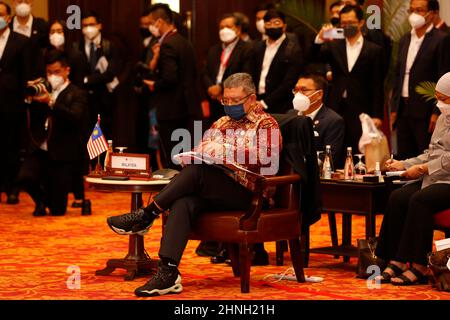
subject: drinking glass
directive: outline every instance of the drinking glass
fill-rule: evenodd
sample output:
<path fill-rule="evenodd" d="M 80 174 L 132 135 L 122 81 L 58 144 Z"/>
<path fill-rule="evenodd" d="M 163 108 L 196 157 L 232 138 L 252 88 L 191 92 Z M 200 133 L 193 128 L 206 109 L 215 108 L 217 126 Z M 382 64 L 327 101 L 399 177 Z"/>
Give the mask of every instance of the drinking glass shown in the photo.
<path fill-rule="evenodd" d="M 364 155 L 365 154 L 357 154 L 354 156 L 358 157 L 359 161 L 358 162 L 355 166 L 355 173 L 356 175 L 360 175 L 362 176 L 366 175 L 367 171 L 366 166 L 363 162 L 362 159 Z"/>

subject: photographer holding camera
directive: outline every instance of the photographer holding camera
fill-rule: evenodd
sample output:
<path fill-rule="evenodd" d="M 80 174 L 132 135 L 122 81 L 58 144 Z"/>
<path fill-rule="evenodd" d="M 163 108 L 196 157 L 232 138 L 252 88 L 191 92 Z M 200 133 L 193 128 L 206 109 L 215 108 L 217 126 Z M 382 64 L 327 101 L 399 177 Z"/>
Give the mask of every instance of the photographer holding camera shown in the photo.
<path fill-rule="evenodd" d="M 47 79 L 38 79 L 28 83 L 27 93 L 29 96 L 28 101 L 39 102 L 43 109 L 31 111 L 40 114 L 41 121 L 39 126 L 35 124 L 30 129 L 32 136 L 32 142 L 28 156 L 19 172 L 18 184 L 29 193 L 36 205 L 33 216 L 45 216 L 48 207 L 52 216 L 60 216 L 66 213 L 68 197 L 72 184 L 72 178 L 78 162 L 82 161 L 87 137 L 89 116 L 87 94 L 69 81 L 70 69 L 67 58 L 64 53 L 55 50 L 48 53 L 46 60 Z"/>

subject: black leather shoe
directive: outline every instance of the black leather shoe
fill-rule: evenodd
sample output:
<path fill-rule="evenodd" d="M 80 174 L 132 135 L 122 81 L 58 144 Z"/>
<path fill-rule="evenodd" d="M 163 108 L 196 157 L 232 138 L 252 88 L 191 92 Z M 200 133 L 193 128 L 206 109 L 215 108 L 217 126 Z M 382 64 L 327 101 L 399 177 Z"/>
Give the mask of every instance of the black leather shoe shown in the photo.
<path fill-rule="evenodd" d="M 39 217 L 46 216 L 47 214 L 45 206 L 42 204 L 37 204 L 33 213 L 34 218 L 35 217 Z"/>
<path fill-rule="evenodd" d="M 220 245 L 218 242 L 208 241 L 202 241 L 199 245 L 196 250 L 196 254 L 199 256 L 204 257 L 213 257 L 220 253 Z"/>
<path fill-rule="evenodd" d="M 71 206 L 73 208 L 83 208 L 83 201 L 81 200 L 77 200 L 73 202 Z"/>
<path fill-rule="evenodd" d="M 7 204 L 10 205 L 15 205 L 19 204 L 19 198 L 15 195 L 12 194 L 8 196 L 7 200 Z"/>
<path fill-rule="evenodd" d="M 257 250 L 255 251 L 254 251 L 251 263 L 252 266 L 264 266 L 269 265 L 269 257 L 267 251 L 263 250 Z"/>
<path fill-rule="evenodd" d="M 228 255 L 228 253 L 226 249 L 223 249 L 220 253 L 215 256 L 211 257 L 211 263 L 213 264 L 217 264 L 226 263 L 227 260 L 229 260 Z"/>
<path fill-rule="evenodd" d="M 92 215 L 91 202 L 90 200 L 85 200 L 83 201 L 82 210 L 82 215 L 84 216 L 88 216 Z"/>

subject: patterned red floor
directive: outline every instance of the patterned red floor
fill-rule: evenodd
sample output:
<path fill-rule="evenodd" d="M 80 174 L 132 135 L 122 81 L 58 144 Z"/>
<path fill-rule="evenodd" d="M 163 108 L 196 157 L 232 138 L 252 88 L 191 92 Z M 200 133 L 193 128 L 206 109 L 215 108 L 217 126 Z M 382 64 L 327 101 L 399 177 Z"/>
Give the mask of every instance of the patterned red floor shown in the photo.
<path fill-rule="evenodd" d="M 130 204 L 130 195 L 122 194 L 88 193 L 89 198 L 93 201 L 94 216 L 82 217 L 79 211 L 71 209 L 65 217 L 52 217 L 34 218 L 30 215 L 34 206 L 27 195 L 21 194 L 21 204 L 13 207 L 0 203 L 0 232 L 1 236 L 0 249 L 0 299 L 53 300 L 122 300 L 135 299 L 133 292 L 135 288 L 146 282 L 147 278 L 140 278 L 132 282 L 123 282 L 124 270 L 118 270 L 110 277 L 95 277 L 95 271 L 104 267 L 107 260 L 111 258 L 123 258 L 127 251 L 128 238 L 116 235 L 105 224 L 106 216 L 119 214 L 128 211 Z M 271 257 L 271 265 L 266 267 L 253 267 L 251 278 L 251 294 L 241 294 L 239 280 L 233 277 L 230 267 L 223 265 L 211 265 L 207 258 L 197 257 L 194 251 L 198 243 L 193 241 L 188 244 L 180 269 L 183 279 L 184 290 L 182 294 L 155 298 L 163 300 L 179 299 L 186 300 L 232 300 L 236 299 L 255 300 L 328 300 L 332 299 L 345 300 L 376 300 L 381 299 L 434 300 L 443 299 L 450 300 L 450 293 L 441 293 L 427 285 L 407 288 L 400 288 L 385 284 L 381 289 L 368 289 L 366 281 L 355 278 L 355 258 L 349 265 L 325 255 L 311 255 L 310 269 L 306 269 L 306 275 L 323 277 L 325 282 L 314 284 L 300 284 L 289 281 L 274 283 L 264 279 L 267 275 L 284 272 L 290 264 L 286 253 L 287 267 L 274 267 L 275 253 L 274 244 L 266 245 Z M 325 217 L 312 228 L 312 247 L 322 246 L 330 243 L 327 217 Z M 151 256 L 156 256 L 161 232 L 160 220 L 146 238 L 146 247 Z M 79 289 L 70 289 L 67 283 L 69 276 L 68 271 L 70 267 L 79 268 L 81 275 Z M 364 221 L 355 217 L 353 239 L 354 243 L 364 235 Z M 338 225 L 342 222 L 338 216 Z M 438 232 L 437 237 L 443 236 Z"/>

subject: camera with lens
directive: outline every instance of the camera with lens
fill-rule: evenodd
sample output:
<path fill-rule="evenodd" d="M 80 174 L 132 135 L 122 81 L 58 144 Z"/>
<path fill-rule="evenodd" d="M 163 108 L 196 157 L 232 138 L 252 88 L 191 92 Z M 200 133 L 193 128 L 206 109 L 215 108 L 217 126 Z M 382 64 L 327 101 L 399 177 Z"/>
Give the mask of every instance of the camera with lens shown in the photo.
<path fill-rule="evenodd" d="M 149 66 L 142 62 L 138 62 L 135 66 L 134 70 L 135 76 L 135 82 L 134 86 L 139 89 L 142 89 L 145 85 L 143 81 L 146 80 L 153 80 L 153 73 Z"/>
<path fill-rule="evenodd" d="M 33 83 L 26 87 L 25 92 L 25 96 L 29 98 L 37 97 L 47 92 L 51 93 L 51 86 L 47 80 L 43 78 L 36 79 L 38 80 L 33 81 Z"/>

